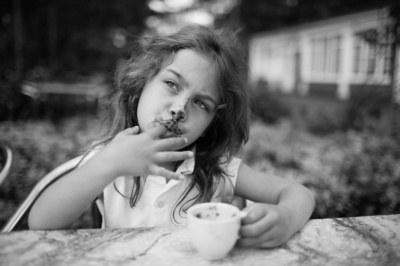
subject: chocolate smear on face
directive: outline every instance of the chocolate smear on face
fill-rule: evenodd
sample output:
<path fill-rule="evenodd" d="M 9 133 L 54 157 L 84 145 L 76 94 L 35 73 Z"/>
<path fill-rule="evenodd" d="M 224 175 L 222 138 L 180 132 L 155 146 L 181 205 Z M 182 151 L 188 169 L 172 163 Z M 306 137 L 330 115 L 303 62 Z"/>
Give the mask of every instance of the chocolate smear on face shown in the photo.
<path fill-rule="evenodd" d="M 184 118 L 185 114 L 181 111 L 180 111 L 176 114 L 174 114 L 171 118 L 167 119 L 161 115 L 160 114 L 159 119 L 156 119 L 158 123 L 159 123 L 164 126 L 168 130 L 164 136 L 165 137 L 169 137 L 173 136 L 178 137 L 188 132 L 186 130 L 179 127 L 178 124 L 179 121 Z"/>

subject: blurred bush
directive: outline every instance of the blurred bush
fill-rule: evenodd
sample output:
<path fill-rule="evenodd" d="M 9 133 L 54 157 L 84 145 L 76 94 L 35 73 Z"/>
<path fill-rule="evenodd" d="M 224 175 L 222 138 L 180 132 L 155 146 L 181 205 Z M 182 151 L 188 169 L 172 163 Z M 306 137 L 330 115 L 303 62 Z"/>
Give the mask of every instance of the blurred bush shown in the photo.
<path fill-rule="evenodd" d="M 400 142 L 388 137 L 384 138 L 368 135 L 362 136 L 361 145 L 357 150 L 353 150 L 346 155 L 343 160 L 343 166 L 338 173 L 340 178 L 344 184 L 348 185 L 351 189 L 349 193 L 349 207 L 348 214 L 352 216 L 365 215 L 400 213 Z"/>
<path fill-rule="evenodd" d="M 313 134 L 323 136 L 338 132 L 345 132 L 350 130 L 354 130 L 360 132 L 367 132 L 373 134 L 387 135 L 393 121 L 395 118 L 400 124 L 400 119 L 395 117 L 400 115 L 395 109 L 391 101 L 391 91 L 389 87 L 360 85 L 351 87 L 350 98 L 345 102 L 334 100 L 327 102 L 325 107 L 320 107 L 315 110 L 310 110 L 313 108 L 310 102 L 308 109 L 308 114 L 303 117 L 304 122 L 308 131 Z"/>
<path fill-rule="evenodd" d="M 57 121 L 65 117 L 76 115 L 94 115 L 102 111 L 106 100 L 110 84 L 107 76 L 103 75 L 92 75 L 94 76 L 77 78 L 74 82 L 49 81 L 45 82 L 32 82 L 26 80 L 20 83 L 0 83 L 0 89 L 2 93 L 0 96 L 0 121 L 16 120 L 41 119 L 48 119 Z"/>
<path fill-rule="evenodd" d="M 0 99 L 0 121 L 12 120 L 21 119 L 25 119 L 31 116 L 31 111 L 33 102 L 31 97 L 25 95 L 20 92 L 20 86 L 15 84 L 7 83 L 0 83 L 0 88 L 1 92 Z"/>
<path fill-rule="evenodd" d="M 261 171 L 297 181 L 303 184 L 313 192 L 317 203 L 313 218 L 325 218 L 391 214 L 400 214 L 400 167 L 399 163 L 400 155 L 400 143 L 389 137 L 384 138 L 372 134 L 349 131 L 345 133 L 340 132 L 322 137 L 309 134 L 292 126 L 290 122 L 284 121 L 274 126 L 270 126 L 256 121 L 252 126 L 250 142 L 245 146 L 245 160 L 248 164 Z"/>
<path fill-rule="evenodd" d="M 347 130 L 367 131 L 374 132 L 381 132 L 387 130 L 387 126 L 390 121 L 390 110 L 392 103 L 392 92 L 390 87 L 370 86 L 365 85 L 357 87 L 352 86 L 351 90 L 350 99 L 348 100 L 347 107 L 343 115 L 343 128 Z"/>
<path fill-rule="evenodd" d="M 90 141 L 98 132 L 98 128 L 95 123 L 96 119 L 89 116 L 74 116 L 76 117 L 65 118 L 56 123 L 47 120 L 15 121 L 8 121 L 0 123 L 0 142 L 6 142 L 11 147 L 13 154 L 13 160 L 11 169 L 9 174 L 0 187 L 0 228 L 4 225 L 5 221 L 11 216 L 33 188 L 38 181 L 47 173 L 56 167 L 72 158 L 81 154 Z"/>
<path fill-rule="evenodd" d="M 265 81 L 259 81 L 255 87 L 255 88 L 251 90 L 251 97 L 252 101 L 251 105 L 252 109 L 252 114 L 258 119 L 268 124 L 275 124 L 281 119 L 290 115 L 290 110 L 278 95 L 270 91 L 268 85 Z"/>
<path fill-rule="evenodd" d="M 400 142 L 392 138 L 375 135 L 369 132 L 349 131 L 320 136 L 311 134 L 294 126 L 289 120 L 282 119 L 274 125 L 266 124 L 259 119 L 252 121 L 250 141 L 244 147 L 244 160 L 254 168 L 266 173 L 276 175 L 302 183 L 313 192 L 317 203 L 313 218 L 329 218 L 400 213 Z M 76 116 L 69 118 L 65 118 L 56 123 L 48 121 L 20 121 L 0 123 L 0 140 L 8 143 L 13 148 L 14 160 L 10 174 L 0 188 L 0 227 L 6 221 L 26 197 L 38 180 L 51 170 L 62 163 L 80 154 L 98 132 L 98 125 L 96 119 L 90 116 Z M 82 223 L 74 224 L 75 228 L 89 227 L 90 221 L 88 216 Z"/>
<path fill-rule="evenodd" d="M 393 120 L 397 120 L 400 129 L 400 110 L 394 106 L 391 99 L 392 95 L 389 87 L 385 86 L 352 85 L 350 95 L 348 101 L 343 101 L 336 98 L 334 93 L 329 99 L 320 95 L 311 95 L 304 96 L 293 93 L 291 94 L 285 94 L 278 91 L 271 91 L 269 84 L 265 81 L 261 80 L 253 86 L 251 93 L 253 101 L 252 109 L 254 118 L 262 121 L 267 124 L 273 124 L 277 123 L 282 119 L 289 119 L 297 126 L 315 135 L 324 136 L 331 134 L 353 130 L 360 132 L 367 131 L 374 134 L 381 134 L 385 135 L 393 123 Z M 314 90 L 319 91 L 319 87 Z"/>
<path fill-rule="evenodd" d="M 305 118 L 306 129 L 311 133 L 315 135 L 324 136 L 337 132 L 342 131 L 343 127 L 343 117 L 341 113 L 329 112 L 320 110 L 322 111 L 316 112 L 310 115 Z"/>

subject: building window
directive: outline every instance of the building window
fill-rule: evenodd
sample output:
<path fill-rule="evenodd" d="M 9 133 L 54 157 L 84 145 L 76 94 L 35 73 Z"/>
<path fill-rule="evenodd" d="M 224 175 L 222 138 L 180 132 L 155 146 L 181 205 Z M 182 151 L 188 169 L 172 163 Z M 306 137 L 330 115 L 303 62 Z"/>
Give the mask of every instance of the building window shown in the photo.
<path fill-rule="evenodd" d="M 391 54 L 390 45 L 385 45 L 383 48 L 383 58 L 384 56 L 383 63 L 383 74 L 385 75 L 389 75 L 390 73 L 391 65 Z"/>
<path fill-rule="evenodd" d="M 361 43 L 359 39 L 357 38 L 355 39 L 354 52 L 354 65 L 353 63 L 354 68 L 353 72 L 356 73 L 356 74 L 361 72 L 361 68 L 360 70 L 361 64 L 361 52 L 362 48 L 361 47 Z"/>
<path fill-rule="evenodd" d="M 339 73 L 340 69 L 341 42 L 341 36 L 323 36 L 325 37 L 312 38 L 312 58 L 311 69 L 313 73 L 318 74 L 335 74 Z"/>
<path fill-rule="evenodd" d="M 368 50 L 367 67 L 367 74 L 372 75 L 374 73 L 375 69 L 376 57 L 376 52 L 374 48 L 370 46 L 367 46 Z"/>
<path fill-rule="evenodd" d="M 390 60 L 391 54 L 389 45 L 383 44 L 378 44 L 376 40 L 372 38 L 368 38 L 368 33 L 373 32 L 372 30 L 358 33 L 354 36 L 354 56 L 353 60 L 354 64 L 353 72 L 358 75 L 371 76 L 376 76 L 376 77 L 389 75 L 390 70 Z"/>

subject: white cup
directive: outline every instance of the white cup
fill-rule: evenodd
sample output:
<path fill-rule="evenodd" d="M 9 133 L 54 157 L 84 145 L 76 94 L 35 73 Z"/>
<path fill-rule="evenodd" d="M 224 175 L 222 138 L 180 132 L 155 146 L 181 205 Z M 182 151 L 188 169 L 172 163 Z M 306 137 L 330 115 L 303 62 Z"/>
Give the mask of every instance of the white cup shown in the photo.
<path fill-rule="evenodd" d="M 193 245 L 202 257 L 211 260 L 217 260 L 226 257 L 233 247 L 239 237 L 239 231 L 241 223 L 241 219 L 246 214 L 242 212 L 235 206 L 223 203 L 202 203 L 190 207 L 188 211 L 188 229 L 189 229 Z"/>

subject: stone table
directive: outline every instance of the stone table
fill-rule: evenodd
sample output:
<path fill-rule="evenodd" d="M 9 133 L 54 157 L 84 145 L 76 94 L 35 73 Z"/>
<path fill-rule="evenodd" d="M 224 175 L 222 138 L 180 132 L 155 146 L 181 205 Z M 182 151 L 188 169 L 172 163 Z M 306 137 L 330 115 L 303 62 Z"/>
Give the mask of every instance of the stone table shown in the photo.
<path fill-rule="evenodd" d="M 186 227 L 122 229 L 103 230 L 99 229 L 82 230 L 20 231 L 0 234 L 0 265 L 5 266 L 32 265 L 66 265 L 70 266 L 77 265 L 172 265 L 176 266 L 183 265 L 291 265 L 352 265 L 372 266 L 383 265 L 387 266 L 400 265 L 400 215 L 357 217 L 351 218 L 310 220 L 300 232 L 296 234 L 284 245 L 273 249 L 242 249 L 234 248 L 226 258 L 218 261 L 207 261 L 199 256 L 190 241 Z"/>

